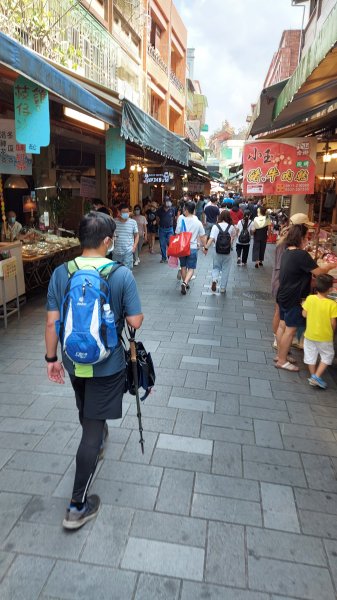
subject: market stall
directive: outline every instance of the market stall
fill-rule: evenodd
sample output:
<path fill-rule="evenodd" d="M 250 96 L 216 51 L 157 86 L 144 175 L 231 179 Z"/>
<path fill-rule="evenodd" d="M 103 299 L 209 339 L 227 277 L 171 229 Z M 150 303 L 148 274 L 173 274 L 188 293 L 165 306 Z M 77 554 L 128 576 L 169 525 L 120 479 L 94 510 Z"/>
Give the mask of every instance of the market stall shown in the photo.
<path fill-rule="evenodd" d="M 78 238 L 64 238 L 54 235 L 48 234 L 44 236 L 39 236 L 39 239 L 33 243 L 25 243 L 22 247 L 22 256 L 25 284 L 27 293 L 35 289 L 47 286 L 54 269 L 61 264 L 73 259 L 80 254 L 80 246 Z"/>

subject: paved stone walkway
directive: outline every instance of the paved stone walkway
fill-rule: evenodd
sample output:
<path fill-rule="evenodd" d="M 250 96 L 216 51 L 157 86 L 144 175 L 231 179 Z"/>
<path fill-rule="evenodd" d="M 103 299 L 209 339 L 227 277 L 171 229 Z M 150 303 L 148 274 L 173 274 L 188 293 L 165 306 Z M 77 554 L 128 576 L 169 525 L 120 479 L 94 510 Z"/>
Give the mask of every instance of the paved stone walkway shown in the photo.
<path fill-rule="evenodd" d="M 145 313 L 141 337 L 153 354 L 157 369 L 158 385 L 143 407 L 145 457 L 140 454 L 134 398 L 126 397 L 122 422 L 111 422 L 107 452 L 91 489 L 102 497 L 103 506 L 97 518 L 75 534 L 62 531 L 61 522 L 72 487 L 75 454 L 80 434 L 71 388 L 49 384 L 44 371 L 43 300 L 34 300 L 24 308 L 20 324 L 12 320 L 8 331 L 0 333 L 0 555 L 0 600 L 289 600 L 293 599 L 334 600 L 337 583 L 337 403 L 334 382 L 326 393 L 308 387 L 305 370 L 293 375 L 274 369 L 271 337 L 272 302 L 268 296 L 273 248 L 268 249 L 269 257 L 263 270 L 237 268 L 233 263 L 228 296 L 213 295 L 209 292 L 211 259 L 200 256 L 197 278 L 186 298 L 180 295 L 174 271 L 159 263 L 159 255 L 146 255 L 136 273 Z"/>

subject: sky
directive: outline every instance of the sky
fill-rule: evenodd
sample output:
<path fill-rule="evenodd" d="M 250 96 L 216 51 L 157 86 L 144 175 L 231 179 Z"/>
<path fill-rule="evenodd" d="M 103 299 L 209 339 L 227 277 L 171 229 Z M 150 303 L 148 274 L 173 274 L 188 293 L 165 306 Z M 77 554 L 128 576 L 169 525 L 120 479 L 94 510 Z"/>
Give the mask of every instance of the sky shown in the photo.
<path fill-rule="evenodd" d="M 202 90 L 209 100 L 206 121 L 211 132 L 220 127 L 223 121 L 227 120 L 236 128 L 246 126 L 246 117 L 250 112 L 250 104 L 256 102 L 259 95 L 273 55 L 277 51 L 283 30 L 301 28 L 303 8 L 291 6 L 291 0 L 173 0 L 188 30 L 188 47 L 195 47 L 195 59 L 194 78 L 200 81 Z"/>

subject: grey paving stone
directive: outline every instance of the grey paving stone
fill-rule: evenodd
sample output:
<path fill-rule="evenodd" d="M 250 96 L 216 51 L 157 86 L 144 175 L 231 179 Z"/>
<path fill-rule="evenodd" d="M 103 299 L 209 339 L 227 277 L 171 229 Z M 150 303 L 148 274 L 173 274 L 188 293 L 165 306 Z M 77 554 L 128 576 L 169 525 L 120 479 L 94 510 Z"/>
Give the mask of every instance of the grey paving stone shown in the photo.
<path fill-rule="evenodd" d="M 1 420 L 0 423 L 0 431 L 5 432 L 14 433 L 29 434 L 44 435 L 52 425 L 52 422 L 44 421 L 43 420 L 15 418 L 8 417 Z"/>
<path fill-rule="evenodd" d="M 44 524 L 19 521 L 14 527 L 2 544 L 2 549 L 27 554 L 75 560 L 79 558 L 82 549 L 88 535 L 89 529 L 78 530 L 76 536 L 70 536 L 61 528 L 59 523 L 53 526 Z"/>
<path fill-rule="evenodd" d="M 296 485 L 300 487 L 307 487 L 307 485 L 303 469 L 296 468 L 248 461 L 244 461 L 244 477 L 257 480 L 273 483 L 277 483 L 287 485 Z"/>
<path fill-rule="evenodd" d="M 0 448 L 0 469 L 5 465 L 6 465 L 14 454 L 15 451 L 12 449 L 4 448 Z"/>
<path fill-rule="evenodd" d="M 254 426 L 256 442 L 257 445 L 267 447 L 283 449 L 283 444 L 278 424 L 270 421 L 264 421 L 257 418 L 254 422 Z"/>
<path fill-rule="evenodd" d="M 135 600 L 178 600 L 180 588 L 180 581 L 175 579 L 162 577 L 146 574 L 141 574 L 138 583 L 135 598 Z"/>
<path fill-rule="evenodd" d="M 156 381 L 161 385 L 172 385 L 173 381 L 177 386 L 183 385 L 182 386 L 186 383 L 185 382 L 187 374 L 187 370 L 176 370 L 173 375 L 171 368 L 170 369 L 160 367 L 156 369 Z"/>
<path fill-rule="evenodd" d="M 203 577 L 204 554 L 204 550 L 190 546 L 185 546 L 163 542 L 130 537 L 128 541 L 123 560 L 122 561 L 122 568 L 148 572 L 179 578 L 184 578 L 192 580 L 202 581 Z"/>
<path fill-rule="evenodd" d="M 259 528 L 249 528 L 247 530 L 247 545 L 248 555 L 257 558 L 269 558 L 308 564 L 326 567 L 327 563 L 322 541 L 316 538 L 307 536 L 268 530 Z"/>
<path fill-rule="evenodd" d="M 208 398 L 208 394 L 205 390 L 206 389 L 208 373 L 207 372 L 193 371 L 188 371 L 187 376 L 185 382 L 185 387 L 188 388 L 193 388 L 191 389 L 197 388 L 201 390 L 204 390 L 204 394 L 204 398 Z"/>
<path fill-rule="evenodd" d="M 195 493 L 193 498 L 192 509 L 192 516 L 204 518 L 212 520 L 248 525 L 254 525 L 261 526 L 262 522 L 260 504 L 253 502 L 227 498 Z"/>
<path fill-rule="evenodd" d="M 78 425 L 71 423 L 55 423 L 50 428 L 46 434 L 42 439 L 39 444 L 36 445 L 35 449 L 41 452 L 45 452 L 62 453 L 66 445 L 72 437 L 78 428 Z"/>
<path fill-rule="evenodd" d="M 152 431 L 157 433 L 161 432 L 166 433 L 172 433 L 174 424 L 174 420 L 162 419 L 161 418 L 143 417 L 143 426 L 146 431 Z M 138 420 L 137 416 L 132 416 L 126 415 L 123 420 L 122 427 L 129 429 L 138 430 Z"/>
<path fill-rule="evenodd" d="M 315 426 L 315 423 L 310 406 L 303 403 L 289 401 L 287 404 L 288 412 L 290 417 L 290 421 L 295 424 L 300 424 L 304 425 Z"/>
<path fill-rule="evenodd" d="M 225 385 L 223 381 L 218 381 L 208 378 L 206 386 L 206 390 L 209 391 L 224 392 L 225 389 L 228 394 L 248 394 L 249 390 L 248 385 L 244 383 L 228 383 L 227 380 Z M 213 373 L 209 375 L 214 375 Z M 239 381 L 237 377 L 237 382 Z M 241 382 L 241 377 L 240 380 Z"/>
<path fill-rule="evenodd" d="M 260 447 L 243 446 L 243 460 L 249 461 L 289 467 L 302 468 L 301 460 L 298 453 L 282 450 Z"/>
<path fill-rule="evenodd" d="M 253 426 L 252 419 L 244 417 L 218 414 L 205 414 L 202 419 L 203 425 L 207 425 L 227 428 L 234 429 L 239 429 L 249 431 L 253 431 Z"/>
<path fill-rule="evenodd" d="M 327 553 L 330 569 L 335 586 L 336 588 L 337 580 L 337 542 L 333 541 L 325 540 L 324 543 L 325 548 Z"/>
<path fill-rule="evenodd" d="M 310 511 L 304 510 L 299 510 L 299 516 L 302 530 L 305 534 L 314 535 L 320 537 L 331 539 L 337 539 L 337 522 L 336 515 L 329 514 L 325 514 L 321 512 Z"/>
<path fill-rule="evenodd" d="M 287 424 L 281 424 L 280 428 L 282 436 L 296 437 L 321 441 L 334 442 L 335 440 L 332 432 L 328 429 L 316 427 L 312 427 L 303 425 Z"/>
<path fill-rule="evenodd" d="M 303 509 L 317 511 L 324 513 L 333 514 L 337 515 L 337 494 L 327 493 L 328 492 L 315 491 L 311 489 L 307 489 L 295 488 L 294 490 L 296 503 L 299 509 Z"/>
<path fill-rule="evenodd" d="M 236 443 L 225 442 L 219 441 L 215 441 L 214 444 L 212 467 L 212 472 L 216 474 L 223 475 L 242 477 L 243 471 L 241 450 L 241 446 Z"/>
<path fill-rule="evenodd" d="M 124 552 L 134 512 L 131 509 L 108 506 L 102 506 L 88 537 L 87 542 L 81 556 L 81 561 L 92 564 L 111 566 L 117 567 Z"/>
<path fill-rule="evenodd" d="M 254 444 L 254 433 L 251 431 L 247 431 L 240 429 L 233 429 L 222 427 L 217 427 L 205 425 L 202 425 L 201 432 L 201 437 L 207 439 L 237 443 L 238 444 Z"/>
<path fill-rule="evenodd" d="M 161 513 L 153 513 L 142 511 L 136 511 L 130 533 L 131 536 L 191 546 L 204 548 L 206 540 L 206 521 L 187 517 Z"/>
<path fill-rule="evenodd" d="M 176 435 L 190 436 L 195 437 L 199 437 L 201 424 L 201 420 L 202 416 L 200 411 L 190 410 L 179 410 L 175 423 L 173 433 Z"/>
<path fill-rule="evenodd" d="M 327 455 L 333 457 L 337 457 L 337 442 L 328 442 L 316 440 L 295 437 L 283 436 L 283 442 L 286 449 L 312 454 Z"/>
<path fill-rule="evenodd" d="M 249 557 L 248 567 L 249 577 L 249 583 L 252 588 L 274 593 L 291 595 L 308 600 L 333 600 L 335 597 L 328 569 L 323 568 L 298 564 L 294 563 L 263 558 L 257 559 L 253 557 Z"/>
<path fill-rule="evenodd" d="M 198 345 L 212 346 L 219 347 L 220 345 L 220 340 L 218 339 L 210 339 L 206 338 L 194 337 L 193 336 L 188 338 L 188 342 L 189 344 Z"/>
<path fill-rule="evenodd" d="M 281 530 L 291 532 L 299 532 L 300 530 L 294 499 L 293 490 L 288 486 L 284 486 L 261 482 L 261 486 L 262 508 L 263 512 L 264 524 L 267 528 Z"/>
<path fill-rule="evenodd" d="M 19 493 L 23 491 L 29 494 L 51 494 L 59 483 L 60 477 L 59 475 L 55 475 L 48 473 L 39 473 L 37 472 L 5 468 L 0 471 L 0 490 L 8 492 L 17 492 Z"/>
<path fill-rule="evenodd" d="M 192 453 L 206 455 L 211 457 L 213 446 L 213 442 L 209 439 L 196 439 L 191 437 L 183 436 L 179 436 L 164 434 L 160 434 L 158 439 L 157 446 L 158 449 L 171 450 L 175 451 Z"/>
<path fill-rule="evenodd" d="M 209 584 L 197 584 L 184 581 L 183 583 L 181 600 L 207 600 L 205 599 L 214 600 L 270 600 L 269 594 L 264 594 L 264 593 L 232 588 Z"/>
<path fill-rule="evenodd" d="M 256 363 L 260 365 L 266 364 L 266 360 L 265 353 L 257 350 L 247 350 L 247 359 L 249 363 Z"/>
<path fill-rule="evenodd" d="M 128 463 L 118 461 L 108 460 L 105 459 L 97 476 L 97 478 L 120 482 L 133 483 L 141 485 L 153 486 L 155 487 L 159 486 L 162 477 L 163 469 L 158 467 L 147 465 Z"/>
<path fill-rule="evenodd" d="M 264 397 L 268 398 L 272 398 L 272 391 L 270 386 L 270 382 L 264 379 L 259 379 L 250 377 L 249 382 L 250 380 L 250 386 L 251 394 L 254 396 Z"/>
<path fill-rule="evenodd" d="M 240 415 L 244 417 L 249 417 L 257 419 L 261 419 L 265 421 L 285 422 L 289 422 L 289 416 L 287 411 L 269 410 L 265 408 L 261 408 L 253 406 L 249 406 L 241 405 L 240 411 Z"/>
<path fill-rule="evenodd" d="M 27 471 L 35 471 L 43 473 L 58 474 L 64 474 L 70 464 L 72 457 L 55 454 L 25 451 L 17 451 L 6 466 L 11 469 L 15 469 Z M 0 455 L 1 457 L 1 450 Z"/>
<path fill-rule="evenodd" d="M 25 409 L 25 407 L 23 406 L 12 404 L 14 405 L 8 404 L 0 404 L 0 417 L 17 417 L 21 415 Z"/>
<path fill-rule="evenodd" d="M 171 396 L 168 403 L 168 406 L 180 409 L 190 410 L 202 412 L 209 412 L 213 413 L 214 411 L 215 403 L 211 401 L 205 400 L 201 400 L 190 398 Z"/>
<path fill-rule="evenodd" d="M 227 477 L 218 475 L 199 473 L 197 472 L 195 482 L 195 492 L 197 493 L 234 498 L 259 502 L 260 500 L 259 488 L 257 483 L 240 478 L 234 477 Z"/>
<path fill-rule="evenodd" d="M 183 515 L 188 515 L 190 511 L 193 484 L 194 480 L 194 474 L 172 469 L 165 469 L 156 504 L 156 510 L 159 511 Z M 177 494 L 177 490 L 179 490 L 179 494 Z"/>
<path fill-rule="evenodd" d="M 329 492 L 337 492 L 337 484 L 336 475 L 329 457 L 316 455 L 309 455 L 303 454 L 302 459 L 306 476 L 307 478 L 309 487 L 311 488 Z"/>
<path fill-rule="evenodd" d="M 54 561 L 50 559 L 46 558 L 30 556 L 17 556 L 12 564 L 6 577 L 0 584 L 0 596 L 2 600 L 20 600 L 29 599 L 34 600 L 38 598 L 49 575 L 54 565 Z"/>
<path fill-rule="evenodd" d="M 253 329 L 245 329 L 246 338 L 249 339 L 260 340 L 261 338 L 261 332 L 257 330 Z"/>
<path fill-rule="evenodd" d="M 33 449 L 41 440 L 43 436 L 17 433 L 8 433 L 0 432 L 0 447 L 4 449 L 12 449 L 16 450 L 21 449 Z"/>
<path fill-rule="evenodd" d="M 173 387 L 171 396 L 175 397 L 184 398 L 189 398 L 201 400 L 205 400 L 205 390 L 200 388 L 180 387 Z M 207 392 L 207 400 L 211 402 L 215 402 L 216 398 L 216 392 Z M 204 376 L 203 372 L 201 375 Z"/>
<path fill-rule="evenodd" d="M 206 557 L 205 578 L 206 582 L 229 585 L 240 587 L 245 587 L 246 582 L 245 569 L 245 555 L 244 528 L 241 526 L 216 523 L 209 522 L 208 541 Z M 225 557 L 225 561 L 218 561 L 221 554 Z"/>
<path fill-rule="evenodd" d="M 190 364 L 212 366 L 217 368 L 219 364 L 219 359 L 215 359 L 204 357 L 206 358 L 194 356 L 183 356 L 182 359 L 182 363 L 185 363 Z"/>
<path fill-rule="evenodd" d="M 167 450 L 156 449 L 153 454 L 151 464 L 166 467 L 181 469 L 189 471 L 193 471 L 210 472 L 211 468 L 211 458 L 212 457 L 198 454 L 191 454 L 184 452 L 171 451 Z"/>
<path fill-rule="evenodd" d="M 15 557 L 15 554 L 13 553 L 0 551 L 0 583 L 13 561 Z"/>
<path fill-rule="evenodd" d="M 103 503 L 110 505 L 115 505 L 134 508 L 153 510 L 157 494 L 158 488 L 154 487 L 123 482 L 111 481 L 100 479 L 97 477 L 92 485 L 92 492 L 99 495 Z"/>
<path fill-rule="evenodd" d="M 218 392 L 216 396 L 215 411 L 217 413 L 231 415 L 239 415 L 239 398 L 235 395 L 227 394 L 223 394 Z"/>
<path fill-rule="evenodd" d="M 30 495 L 1 492 L 0 495 L 0 541 L 4 540 L 23 512 L 31 497 Z"/>
<path fill-rule="evenodd" d="M 68 505 L 64 498 L 56 498 L 48 496 L 34 496 L 27 505 L 22 514 L 19 520 L 54 526 L 61 523 L 65 515 L 66 509 Z"/>
<path fill-rule="evenodd" d="M 92 565 L 88 569 L 88 565 L 62 561 L 57 561 L 45 587 L 44 592 L 47 597 L 56 598 L 62 600 L 98 600 L 128 599 L 132 597 L 136 582 L 136 577 L 135 573 L 120 570 L 106 567 Z"/>
<path fill-rule="evenodd" d="M 269 398 L 261 398 L 256 396 L 240 395 L 240 406 L 244 405 L 245 406 L 251 406 L 265 409 L 270 410 L 282 410 L 280 411 L 286 410 L 286 402 L 282 400 L 277 400 Z"/>

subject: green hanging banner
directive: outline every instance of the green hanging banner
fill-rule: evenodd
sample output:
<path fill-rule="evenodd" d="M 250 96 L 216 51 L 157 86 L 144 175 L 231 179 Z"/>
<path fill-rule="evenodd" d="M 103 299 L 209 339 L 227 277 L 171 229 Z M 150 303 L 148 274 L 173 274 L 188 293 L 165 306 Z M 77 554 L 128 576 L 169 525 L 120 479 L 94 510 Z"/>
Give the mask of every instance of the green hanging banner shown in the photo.
<path fill-rule="evenodd" d="M 16 80 L 14 86 L 14 102 L 16 138 L 19 143 L 26 145 L 26 152 L 39 155 L 41 146 L 48 146 L 50 142 L 50 127 L 49 104 L 48 91 L 22 76 L 19 76 Z"/>
<path fill-rule="evenodd" d="M 121 170 L 125 168 L 126 164 L 126 147 L 125 140 L 120 137 L 120 128 L 109 128 L 106 132 L 106 169 L 110 170 L 112 174 L 119 174 Z"/>

